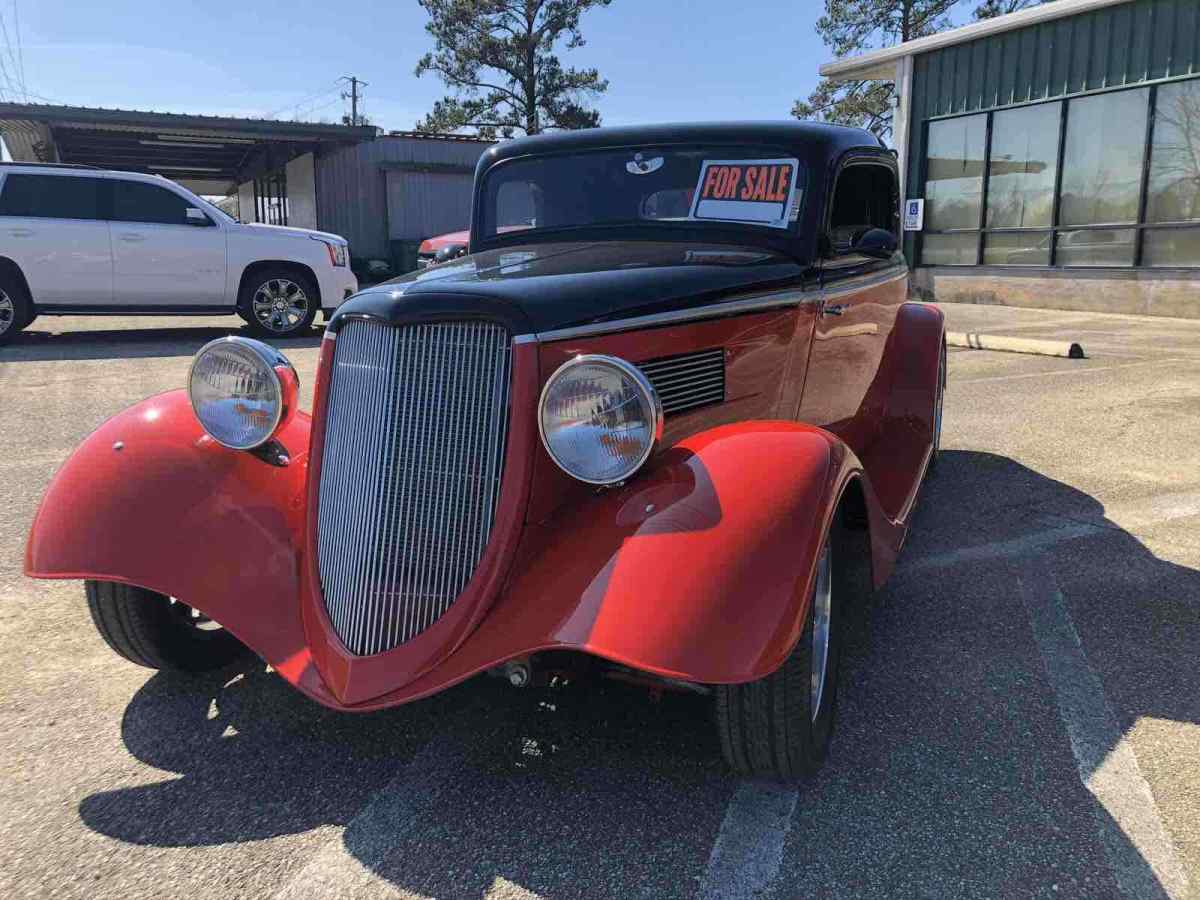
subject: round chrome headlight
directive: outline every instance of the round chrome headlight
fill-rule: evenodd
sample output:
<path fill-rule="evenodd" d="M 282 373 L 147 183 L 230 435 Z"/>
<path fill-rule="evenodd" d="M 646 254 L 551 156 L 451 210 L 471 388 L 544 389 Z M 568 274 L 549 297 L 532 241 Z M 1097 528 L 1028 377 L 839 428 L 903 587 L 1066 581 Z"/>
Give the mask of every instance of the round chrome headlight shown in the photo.
<path fill-rule="evenodd" d="M 604 355 L 581 355 L 563 364 L 550 378 L 543 389 L 539 406 L 539 428 L 543 443 L 552 459 L 571 476 L 588 483 L 605 485 L 623 481 L 635 473 L 647 459 L 662 433 L 663 415 L 661 404 L 652 385 L 642 372 L 624 360 Z"/>
<path fill-rule="evenodd" d="M 252 339 L 231 336 L 212 341 L 197 352 L 189 371 L 188 392 L 192 408 L 205 431 L 217 442 L 232 449 L 245 450 L 256 448 L 269 440 L 294 412 L 298 379 L 289 361 L 272 347 Z"/>

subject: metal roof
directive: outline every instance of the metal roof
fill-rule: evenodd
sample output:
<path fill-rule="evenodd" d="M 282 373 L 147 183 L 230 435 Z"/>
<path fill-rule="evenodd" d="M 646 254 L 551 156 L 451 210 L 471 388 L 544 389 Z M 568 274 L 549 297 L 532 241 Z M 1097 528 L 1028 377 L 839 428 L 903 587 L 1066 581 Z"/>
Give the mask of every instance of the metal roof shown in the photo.
<path fill-rule="evenodd" d="M 819 68 L 819 75 L 839 81 L 852 80 L 892 80 L 895 76 L 895 63 L 904 57 L 964 43 L 1043 22 L 1075 15 L 1133 0 L 1056 0 L 1038 6 L 942 32 L 908 42 L 823 64 Z"/>

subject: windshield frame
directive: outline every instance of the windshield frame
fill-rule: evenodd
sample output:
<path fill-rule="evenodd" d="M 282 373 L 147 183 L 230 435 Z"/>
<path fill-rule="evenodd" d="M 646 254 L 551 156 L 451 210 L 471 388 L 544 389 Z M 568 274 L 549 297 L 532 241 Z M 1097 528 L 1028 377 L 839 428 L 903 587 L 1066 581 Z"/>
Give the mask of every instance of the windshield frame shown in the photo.
<path fill-rule="evenodd" d="M 470 243 L 471 252 L 525 244 L 585 240 L 677 240 L 767 247 L 800 260 L 812 260 L 813 252 L 809 222 L 815 207 L 814 189 L 819 189 L 819 173 L 813 172 L 811 160 L 794 148 L 771 141 L 758 142 L 751 139 L 738 141 L 717 140 L 665 142 L 653 141 L 642 144 L 623 143 L 609 146 L 573 148 L 519 155 L 500 159 L 480 171 L 476 179 Z M 531 228 L 486 234 L 482 231 L 489 217 L 485 213 L 490 178 L 497 172 L 513 164 L 546 158 L 573 157 L 595 154 L 630 152 L 682 151 L 697 150 L 714 159 L 723 151 L 746 155 L 747 161 L 775 153 L 778 158 L 796 159 L 799 166 L 796 185 L 801 194 L 801 206 L 798 219 L 784 228 L 748 223 L 691 219 L 644 219 Z"/>

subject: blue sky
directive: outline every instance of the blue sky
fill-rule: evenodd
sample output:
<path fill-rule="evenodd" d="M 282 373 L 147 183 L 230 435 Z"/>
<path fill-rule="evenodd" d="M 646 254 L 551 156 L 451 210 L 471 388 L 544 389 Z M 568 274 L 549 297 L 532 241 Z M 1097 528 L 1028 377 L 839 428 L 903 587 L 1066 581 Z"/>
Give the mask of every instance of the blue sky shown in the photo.
<path fill-rule="evenodd" d="M 412 77 L 413 67 L 430 43 L 423 27 L 427 17 L 414 0 L 355 0 L 348 2 L 286 0 L 110 0 L 104 4 L 75 0 L 17 0 L 27 90 L 62 103 L 212 114 L 341 117 L 344 105 L 333 88 L 339 76 L 353 74 L 367 81 L 365 109 L 384 128 L 409 129 L 443 91 L 436 79 Z M 596 65 L 612 85 L 599 104 L 605 124 L 701 119 L 786 117 L 795 98 L 806 95 L 816 80 L 816 66 L 828 56 L 812 27 L 822 5 L 818 0 L 767 0 L 750 4 L 711 0 L 618 0 L 584 17 L 588 46 L 562 55 L 568 65 Z M 14 0 L 0 0 L 0 8 L 12 34 Z"/>

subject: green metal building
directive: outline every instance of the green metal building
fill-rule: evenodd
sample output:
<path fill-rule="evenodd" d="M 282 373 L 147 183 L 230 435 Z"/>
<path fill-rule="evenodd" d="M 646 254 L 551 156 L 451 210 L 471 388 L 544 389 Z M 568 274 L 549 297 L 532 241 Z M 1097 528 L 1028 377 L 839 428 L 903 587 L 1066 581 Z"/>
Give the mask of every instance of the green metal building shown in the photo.
<path fill-rule="evenodd" d="M 822 66 L 821 74 L 841 80 L 885 80 L 897 83 L 894 139 L 901 162 L 906 218 L 905 251 L 913 270 L 914 293 L 933 299 L 1200 318 L 1200 0 L 1058 0 L 1027 10 Z"/>

